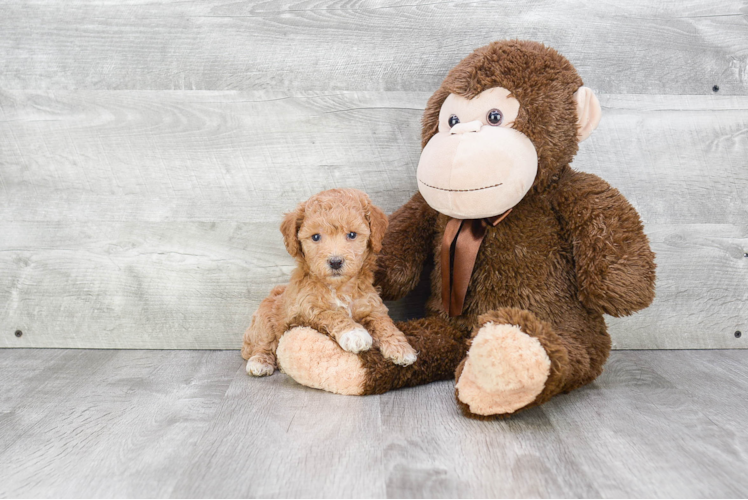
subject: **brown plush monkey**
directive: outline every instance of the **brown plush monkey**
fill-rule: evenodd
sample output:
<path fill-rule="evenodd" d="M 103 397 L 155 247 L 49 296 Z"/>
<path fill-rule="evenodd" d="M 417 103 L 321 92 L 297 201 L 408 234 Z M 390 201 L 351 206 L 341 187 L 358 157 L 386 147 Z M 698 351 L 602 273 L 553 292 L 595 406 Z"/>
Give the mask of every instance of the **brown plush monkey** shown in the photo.
<path fill-rule="evenodd" d="M 358 356 L 339 349 L 330 338 L 309 329 L 291 329 L 281 340 L 277 353 L 282 370 L 305 385 L 345 394 L 370 394 L 456 377 L 456 399 L 468 416 L 492 416 L 512 414 L 593 381 L 600 374 L 612 344 L 602 315 L 624 316 L 648 306 L 654 298 L 655 260 L 637 212 L 618 191 L 596 176 L 575 171 L 569 165 L 579 145 L 597 126 L 601 108 L 594 94 L 585 87 L 573 66 L 554 50 L 532 41 L 501 41 L 476 50 L 455 67 L 429 101 L 423 117 L 422 155 L 418 170 L 418 193 L 392 215 L 375 277 L 385 299 L 399 299 L 415 288 L 427 257 L 435 261 L 426 318 L 397 324 L 420 355 L 416 363 L 405 368 L 386 361 L 375 348 Z"/>

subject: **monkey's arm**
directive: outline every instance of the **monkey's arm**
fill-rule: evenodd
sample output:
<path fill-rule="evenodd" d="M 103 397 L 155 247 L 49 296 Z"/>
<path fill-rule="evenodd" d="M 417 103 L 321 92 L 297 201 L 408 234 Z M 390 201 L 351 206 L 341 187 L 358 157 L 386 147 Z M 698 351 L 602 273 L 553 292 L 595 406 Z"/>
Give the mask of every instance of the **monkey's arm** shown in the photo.
<path fill-rule="evenodd" d="M 638 213 L 622 195 L 599 177 L 567 168 L 561 177 L 555 199 L 555 206 L 563 221 L 567 235 L 572 243 L 580 300 L 590 309 L 618 317 L 628 315 L 649 305 L 654 298 L 655 282 L 655 269 L 654 254 L 651 250 Z"/>
<path fill-rule="evenodd" d="M 381 297 L 386 300 L 398 300 L 414 289 L 418 284 L 425 260 L 432 252 L 433 239 L 436 227 L 437 212 L 426 203 L 420 193 L 416 193 L 412 198 L 392 214 L 389 218 L 389 226 L 383 241 L 383 248 L 377 260 L 377 269 L 375 273 L 375 285 L 381 287 Z"/>

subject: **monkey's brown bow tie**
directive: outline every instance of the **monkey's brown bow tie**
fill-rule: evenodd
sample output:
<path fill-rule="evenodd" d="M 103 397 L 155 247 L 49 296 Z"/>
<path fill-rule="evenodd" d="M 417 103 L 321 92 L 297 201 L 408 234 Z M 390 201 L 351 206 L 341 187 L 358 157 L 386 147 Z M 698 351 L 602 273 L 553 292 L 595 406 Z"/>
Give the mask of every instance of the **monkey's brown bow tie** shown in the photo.
<path fill-rule="evenodd" d="M 496 227 L 511 211 L 510 209 L 500 215 L 481 219 L 450 219 L 446 226 L 442 242 L 441 255 L 442 293 L 443 309 L 451 316 L 459 316 L 462 312 L 468 285 L 474 266 L 476 257 L 489 225 Z"/>

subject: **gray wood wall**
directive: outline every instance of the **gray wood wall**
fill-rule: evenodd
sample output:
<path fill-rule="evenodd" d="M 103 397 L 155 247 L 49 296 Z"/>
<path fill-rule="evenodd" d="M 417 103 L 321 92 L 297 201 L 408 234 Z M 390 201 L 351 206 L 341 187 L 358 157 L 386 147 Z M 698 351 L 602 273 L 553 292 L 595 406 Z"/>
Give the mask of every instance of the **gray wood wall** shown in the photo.
<path fill-rule="evenodd" d="M 617 348 L 745 348 L 748 329 L 748 3 L 741 1 L 604 2 L 567 0 L 554 2 L 393 0 L 283 1 L 0 0 L 0 347 L 205 348 L 236 348 L 253 310 L 274 284 L 285 282 L 292 267 L 277 230 L 282 212 L 319 190 L 348 186 L 365 190 L 389 213 L 415 192 L 421 111 L 449 68 L 475 48 L 502 37 L 543 40 L 567 56 L 599 96 L 605 113 L 599 129 L 582 146 L 573 166 L 600 175 L 622 191 L 640 211 L 658 258 L 658 297 L 653 307 L 632 317 L 609 321 Z M 397 317 L 417 315 L 418 297 L 392 307 Z"/>

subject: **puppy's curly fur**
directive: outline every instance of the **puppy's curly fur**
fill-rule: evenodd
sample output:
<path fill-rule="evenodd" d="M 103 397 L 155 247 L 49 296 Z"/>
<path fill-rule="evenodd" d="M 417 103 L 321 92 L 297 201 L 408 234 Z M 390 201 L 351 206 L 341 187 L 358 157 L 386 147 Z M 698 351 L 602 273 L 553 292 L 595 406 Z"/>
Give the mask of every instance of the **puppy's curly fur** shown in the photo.
<path fill-rule="evenodd" d="M 277 366 L 275 354 L 281 335 L 294 326 L 308 326 L 335 339 L 344 350 L 355 353 L 368 350 L 372 345 L 379 348 L 384 357 L 397 364 L 405 366 L 416 362 L 416 352 L 388 316 L 388 311 L 373 285 L 375 264 L 388 223 L 386 215 L 372 203 L 366 193 L 353 189 L 333 189 L 318 194 L 298 206 L 294 212 L 286 214 L 281 229 L 288 252 L 298 262 L 289 284 L 275 287 L 254 314 L 251 325 L 244 335 L 243 358 L 248 360 L 247 371 L 250 375 L 263 376 L 272 374 Z"/>

